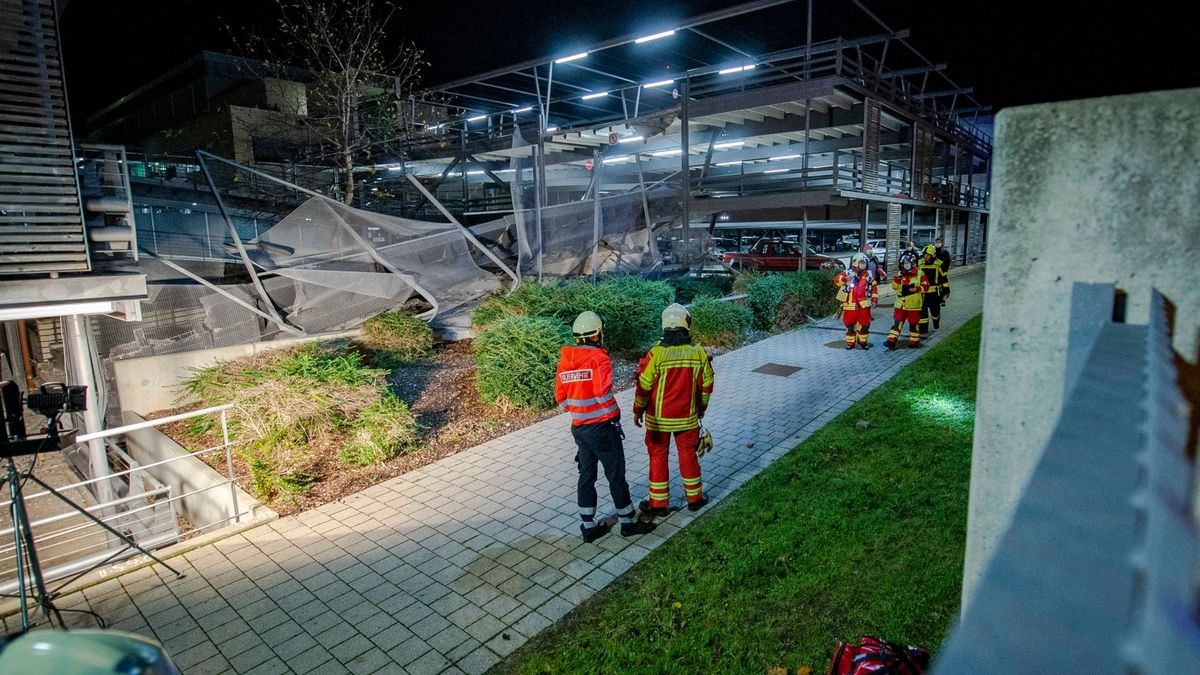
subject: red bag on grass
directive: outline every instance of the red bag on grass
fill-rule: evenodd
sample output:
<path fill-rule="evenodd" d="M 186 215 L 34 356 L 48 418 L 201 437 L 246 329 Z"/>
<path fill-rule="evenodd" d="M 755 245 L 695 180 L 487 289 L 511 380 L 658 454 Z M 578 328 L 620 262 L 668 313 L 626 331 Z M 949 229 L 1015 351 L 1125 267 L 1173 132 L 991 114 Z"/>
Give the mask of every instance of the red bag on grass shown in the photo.
<path fill-rule="evenodd" d="M 828 675 L 923 675 L 929 663 L 930 655 L 925 649 L 912 646 L 902 646 L 887 642 L 872 636 L 862 636 L 857 644 L 839 642 L 829 670 Z"/>

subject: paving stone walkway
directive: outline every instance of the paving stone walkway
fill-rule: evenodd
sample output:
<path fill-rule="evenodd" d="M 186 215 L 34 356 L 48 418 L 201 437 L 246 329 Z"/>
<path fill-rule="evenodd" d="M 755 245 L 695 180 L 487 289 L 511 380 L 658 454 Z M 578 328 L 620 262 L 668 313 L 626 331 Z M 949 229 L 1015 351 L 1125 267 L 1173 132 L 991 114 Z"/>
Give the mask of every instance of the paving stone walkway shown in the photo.
<path fill-rule="evenodd" d="M 684 510 L 662 520 L 653 534 L 625 539 L 614 532 L 592 544 L 579 538 L 575 499 L 574 445 L 565 415 L 533 425 L 317 509 L 272 522 L 170 559 L 188 575 L 180 581 L 157 568 L 144 568 L 60 598 L 60 607 L 96 611 L 115 628 L 155 637 L 162 642 L 185 673 L 481 673 L 616 578 L 698 515 Z M 844 351 L 839 322 L 831 321 L 767 339 L 715 359 L 716 387 L 706 423 L 716 438 L 717 448 L 702 460 L 705 491 L 716 503 L 925 351 L 882 349 L 882 334 L 871 352 Z M 982 310 L 983 272 L 977 270 L 953 277 L 954 293 L 933 344 Z M 616 396 L 625 414 L 627 471 L 635 501 L 647 494 L 647 461 L 640 433 L 631 425 L 632 390 Z M 801 368 L 787 377 L 753 371 L 769 362 Z M 672 501 L 682 503 L 682 485 L 673 466 Z M 886 332 L 891 310 L 880 310 L 874 332 Z M 600 478 L 601 513 L 614 511 Z M 87 625 L 87 615 L 74 615 L 73 624 Z"/>

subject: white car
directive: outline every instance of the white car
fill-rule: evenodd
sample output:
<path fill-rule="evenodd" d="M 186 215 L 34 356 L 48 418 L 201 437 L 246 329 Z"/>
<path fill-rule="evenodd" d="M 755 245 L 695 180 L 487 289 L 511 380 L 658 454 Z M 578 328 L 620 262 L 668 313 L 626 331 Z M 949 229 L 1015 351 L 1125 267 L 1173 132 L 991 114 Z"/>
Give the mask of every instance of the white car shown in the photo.
<path fill-rule="evenodd" d="M 871 246 L 874 254 L 881 262 L 885 261 L 887 252 L 886 245 L 886 240 L 880 239 L 875 240 L 868 240 L 867 245 Z"/>

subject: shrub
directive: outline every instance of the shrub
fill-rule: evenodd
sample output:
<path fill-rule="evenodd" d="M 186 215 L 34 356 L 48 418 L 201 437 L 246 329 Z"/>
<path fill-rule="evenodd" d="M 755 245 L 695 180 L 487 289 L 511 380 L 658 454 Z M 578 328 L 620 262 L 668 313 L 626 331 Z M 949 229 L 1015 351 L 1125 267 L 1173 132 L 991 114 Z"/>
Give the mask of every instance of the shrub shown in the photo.
<path fill-rule="evenodd" d="M 774 327 L 777 309 L 782 301 L 786 292 L 786 282 L 781 274 L 762 275 L 752 281 L 747 290 L 747 303 L 752 311 L 754 319 L 754 326 L 761 330 L 770 330 Z"/>
<path fill-rule="evenodd" d="M 734 270 L 731 291 L 735 294 L 747 294 L 752 284 L 765 276 L 763 274 L 754 270 L 744 269 Z"/>
<path fill-rule="evenodd" d="M 318 438 L 334 444 L 347 440 L 353 449 L 340 452 L 343 461 L 357 464 L 386 459 L 416 439 L 417 427 L 405 405 L 386 393 L 385 371 L 365 366 L 361 355 L 344 344 L 322 345 L 313 343 L 300 347 L 261 353 L 196 370 L 185 383 L 185 392 L 207 405 L 230 403 L 229 428 L 239 454 L 249 466 L 252 492 L 266 501 L 307 490 L 318 477 L 316 468 L 321 459 L 311 449 Z M 194 434 L 212 430 L 209 424 L 194 424 L 190 430 Z"/>
<path fill-rule="evenodd" d="M 729 294 L 733 286 L 734 278 L 730 276 L 710 277 L 700 279 L 684 277 L 677 277 L 668 282 L 675 290 L 675 301 L 681 303 L 690 303 L 696 298 L 701 296 L 722 297 Z"/>
<path fill-rule="evenodd" d="M 477 331 L 484 331 L 491 325 L 514 316 L 538 316 L 555 318 L 569 325 L 580 312 L 588 310 L 598 313 L 605 321 L 606 344 L 615 351 L 642 349 L 658 337 L 661 312 L 675 297 L 672 288 L 664 282 L 652 282 L 633 275 L 607 278 L 595 286 L 586 280 L 578 279 L 543 286 L 531 283 L 523 285 L 510 295 L 493 297 L 481 304 L 474 312 L 472 322 Z"/>
<path fill-rule="evenodd" d="M 393 394 L 387 393 L 377 401 L 364 408 L 354 424 L 349 441 L 340 449 L 339 458 L 343 463 L 359 466 L 385 461 L 414 448 L 418 437 L 418 426 L 415 418 L 405 403 Z"/>
<path fill-rule="evenodd" d="M 835 298 L 836 290 L 832 282 L 836 273 L 828 270 L 819 270 L 758 276 L 750 282 L 747 292 L 749 305 L 754 315 L 754 327 L 765 330 L 788 330 L 804 323 L 808 316 L 817 317 L 826 316 L 833 313 L 837 306 Z"/>
<path fill-rule="evenodd" d="M 485 403 L 505 402 L 518 407 L 537 409 L 545 409 L 554 406 L 554 377 L 561 347 L 574 343 L 570 329 L 558 318 L 530 316 L 513 316 L 492 324 L 476 337 L 473 346 L 478 390 Z"/>
<path fill-rule="evenodd" d="M 700 296 L 691 304 L 692 324 L 691 334 L 696 341 L 705 346 L 736 347 L 742 343 L 753 320 L 753 315 L 749 307 L 733 302 L 724 302 L 709 296 Z"/>
<path fill-rule="evenodd" d="M 420 359 L 428 355 L 433 345 L 433 333 L 431 328 L 423 321 L 411 315 L 399 312 L 385 312 L 369 319 L 364 323 L 362 343 L 375 354 L 375 363 L 381 367 L 392 369 Z"/>

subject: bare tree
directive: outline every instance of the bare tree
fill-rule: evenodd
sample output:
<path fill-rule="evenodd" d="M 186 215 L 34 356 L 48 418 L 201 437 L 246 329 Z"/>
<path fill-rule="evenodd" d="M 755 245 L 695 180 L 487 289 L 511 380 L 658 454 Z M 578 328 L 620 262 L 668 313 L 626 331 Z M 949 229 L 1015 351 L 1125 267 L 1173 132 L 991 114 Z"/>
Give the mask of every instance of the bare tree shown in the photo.
<path fill-rule="evenodd" d="M 390 44 L 387 29 L 399 10 L 393 3 L 367 0 L 274 0 L 280 16 L 275 31 L 269 35 L 253 34 L 239 40 L 244 52 L 261 60 L 263 72 L 255 73 L 271 86 L 280 82 L 280 72 L 289 68 L 305 70 L 305 91 L 303 96 L 276 95 L 283 112 L 319 144 L 321 158 L 339 168 L 342 201 L 350 205 L 356 189 L 354 166 L 399 149 L 429 108 L 413 104 L 414 94 L 426 64 L 421 50 L 411 43 Z"/>

